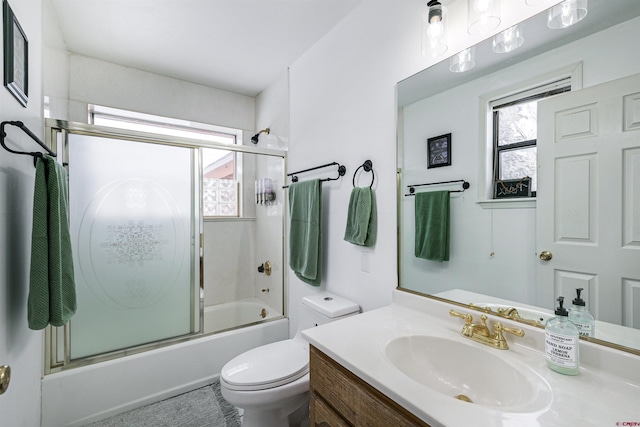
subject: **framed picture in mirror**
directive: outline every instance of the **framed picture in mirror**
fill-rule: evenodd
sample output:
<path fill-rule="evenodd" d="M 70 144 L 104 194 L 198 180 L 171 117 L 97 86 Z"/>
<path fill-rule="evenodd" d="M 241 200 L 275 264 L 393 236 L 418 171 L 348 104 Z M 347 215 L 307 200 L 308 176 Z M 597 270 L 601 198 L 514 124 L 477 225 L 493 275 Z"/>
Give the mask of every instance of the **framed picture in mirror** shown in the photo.
<path fill-rule="evenodd" d="M 428 160 L 428 168 L 432 168 L 446 166 L 451 166 L 451 133 L 430 138 L 427 140 Z"/>
<path fill-rule="evenodd" d="M 4 30 L 3 34 L 4 44 L 4 84 L 22 106 L 26 107 L 28 99 L 28 40 L 24 32 L 7 1 L 3 0 L 3 26 Z"/>

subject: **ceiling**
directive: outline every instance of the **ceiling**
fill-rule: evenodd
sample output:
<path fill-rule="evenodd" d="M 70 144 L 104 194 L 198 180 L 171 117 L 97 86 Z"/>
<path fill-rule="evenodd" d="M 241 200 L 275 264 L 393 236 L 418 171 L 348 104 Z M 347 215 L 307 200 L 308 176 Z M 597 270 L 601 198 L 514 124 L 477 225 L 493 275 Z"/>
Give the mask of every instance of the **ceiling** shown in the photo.
<path fill-rule="evenodd" d="M 50 0 L 69 52 L 95 58 L 133 68 L 254 97 L 271 84 L 308 49 L 326 34 L 363 0 Z"/>

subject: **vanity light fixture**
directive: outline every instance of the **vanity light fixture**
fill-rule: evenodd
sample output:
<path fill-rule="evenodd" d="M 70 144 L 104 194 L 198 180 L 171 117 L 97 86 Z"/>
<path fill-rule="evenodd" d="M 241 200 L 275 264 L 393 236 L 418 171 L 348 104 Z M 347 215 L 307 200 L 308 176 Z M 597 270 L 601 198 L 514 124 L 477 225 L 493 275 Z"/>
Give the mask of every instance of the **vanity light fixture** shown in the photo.
<path fill-rule="evenodd" d="M 480 35 L 485 34 L 496 28 L 500 25 L 501 21 L 499 14 L 499 0 L 468 0 L 468 33 L 472 35 Z"/>
<path fill-rule="evenodd" d="M 252 137 L 251 136 L 251 141 L 253 144 L 257 144 L 259 141 L 259 137 L 261 133 L 265 133 L 268 134 L 270 133 L 270 129 L 268 128 L 264 128 L 266 129 L 261 130 L 256 134 Z"/>
<path fill-rule="evenodd" d="M 471 69 L 475 66 L 475 47 L 473 46 L 467 49 L 466 49 L 455 55 L 450 58 L 450 71 L 457 73 L 465 72 Z"/>
<path fill-rule="evenodd" d="M 518 24 L 498 34 L 493 37 L 492 48 L 495 53 L 508 53 L 513 51 L 520 47 L 524 42 L 522 25 Z"/>
<path fill-rule="evenodd" d="M 444 22 L 445 10 L 438 0 L 430 0 L 428 3 L 428 12 L 423 15 L 422 34 L 422 55 L 425 56 L 437 57 L 443 54 L 447 51 L 448 47 L 444 42 L 445 25 Z"/>
<path fill-rule="evenodd" d="M 547 26 L 551 29 L 559 29 L 566 28 L 577 23 L 586 17 L 588 10 L 588 0 L 565 0 L 565 1 L 549 9 L 548 15 Z"/>

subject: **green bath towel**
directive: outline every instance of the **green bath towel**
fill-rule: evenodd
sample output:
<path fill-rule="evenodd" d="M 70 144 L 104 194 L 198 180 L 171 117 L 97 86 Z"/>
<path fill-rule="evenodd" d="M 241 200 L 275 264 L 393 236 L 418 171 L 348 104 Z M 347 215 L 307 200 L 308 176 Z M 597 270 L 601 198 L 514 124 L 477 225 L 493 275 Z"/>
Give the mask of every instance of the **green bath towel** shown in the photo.
<path fill-rule="evenodd" d="M 375 199 L 375 195 L 370 187 L 359 188 L 357 187 L 352 189 L 349 205 L 344 240 L 357 245 L 368 247 L 374 246 L 377 233 L 377 216 Z"/>
<path fill-rule="evenodd" d="M 435 192 L 427 192 L 417 193 L 415 197 L 415 257 L 436 261 L 449 261 L 450 207 L 450 195 L 449 191 L 437 191 Z"/>
<path fill-rule="evenodd" d="M 33 210 L 33 222 L 30 279 L 28 302 L 28 327 L 37 330 L 45 328 L 49 323 L 54 326 L 63 326 L 76 311 L 76 300 L 71 242 L 69 233 L 67 176 L 64 168 L 52 158 L 47 156 L 46 160 L 37 158 Z"/>
<path fill-rule="evenodd" d="M 321 228 L 322 218 L 322 204 L 321 183 L 319 179 L 297 183 L 293 183 L 289 187 L 290 230 L 289 239 L 289 250 L 290 254 L 289 265 L 299 279 L 313 286 L 319 286 L 321 282 L 322 232 Z"/>

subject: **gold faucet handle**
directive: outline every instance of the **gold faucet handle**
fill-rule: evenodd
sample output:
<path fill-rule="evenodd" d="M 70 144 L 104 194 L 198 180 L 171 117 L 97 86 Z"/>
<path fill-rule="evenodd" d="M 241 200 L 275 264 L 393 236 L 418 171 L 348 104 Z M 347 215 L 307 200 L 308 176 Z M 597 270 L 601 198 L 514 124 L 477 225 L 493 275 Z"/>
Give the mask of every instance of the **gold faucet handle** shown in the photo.
<path fill-rule="evenodd" d="M 525 333 L 522 329 L 518 329 L 506 327 L 501 324 L 500 322 L 496 322 L 494 325 L 494 329 L 496 332 L 496 338 L 498 338 L 498 336 L 502 336 L 502 331 L 515 335 L 519 337 L 524 337 Z"/>
<path fill-rule="evenodd" d="M 460 318 L 465 319 L 465 323 L 466 325 L 470 325 L 473 319 L 471 314 L 464 314 L 451 309 L 449 313 L 451 316 Z"/>

